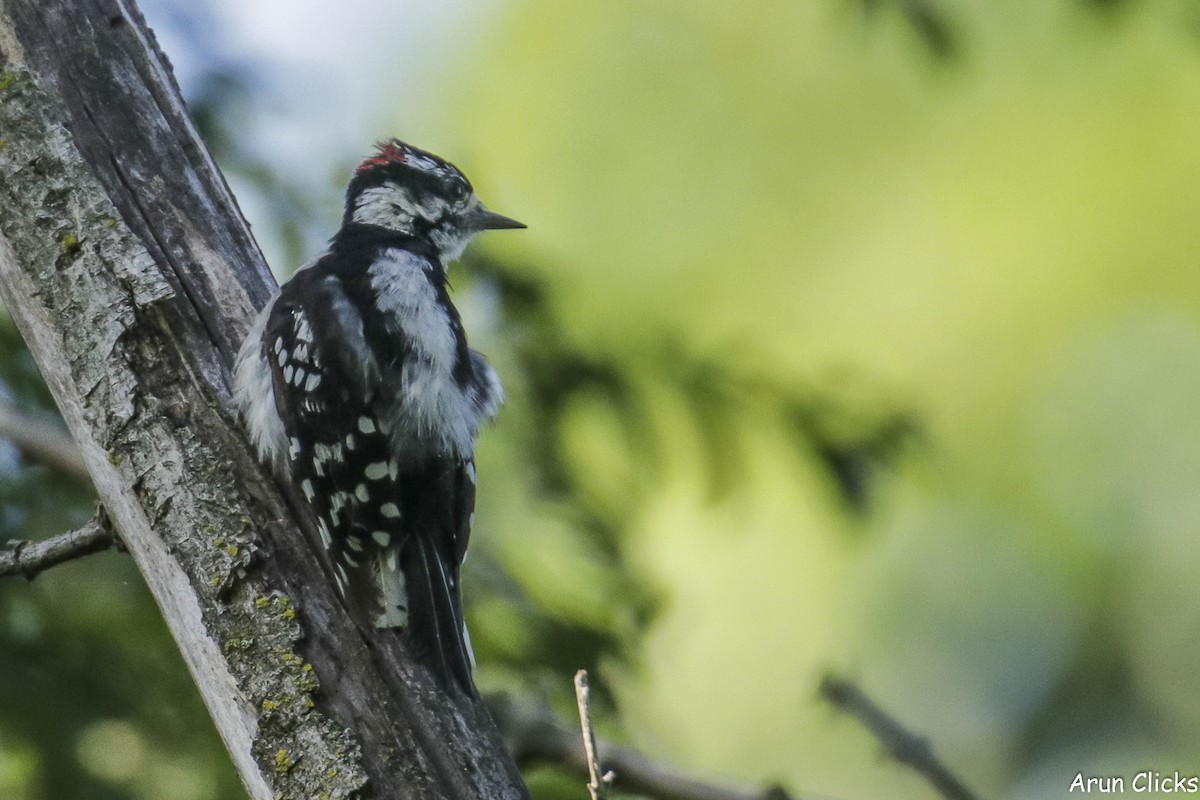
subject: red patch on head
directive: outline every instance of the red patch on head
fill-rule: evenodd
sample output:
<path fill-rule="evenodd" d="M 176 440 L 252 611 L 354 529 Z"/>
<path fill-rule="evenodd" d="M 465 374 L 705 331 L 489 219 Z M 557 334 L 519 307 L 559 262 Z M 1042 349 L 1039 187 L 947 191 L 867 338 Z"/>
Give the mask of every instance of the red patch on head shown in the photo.
<path fill-rule="evenodd" d="M 406 146 L 396 140 L 385 142 L 377 144 L 378 153 L 366 159 L 356 168 L 355 173 L 357 175 L 375 167 L 380 167 L 395 163 L 405 163 L 408 158 L 408 152 Z"/>

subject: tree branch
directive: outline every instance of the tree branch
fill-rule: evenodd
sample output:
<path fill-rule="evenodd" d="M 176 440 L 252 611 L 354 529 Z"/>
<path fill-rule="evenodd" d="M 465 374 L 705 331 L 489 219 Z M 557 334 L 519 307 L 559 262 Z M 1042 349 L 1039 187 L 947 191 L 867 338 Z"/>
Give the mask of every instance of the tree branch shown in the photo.
<path fill-rule="evenodd" d="M 759 787 L 731 782 L 714 782 L 702 779 L 675 767 L 649 758 L 635 749 L 600 738 L 596 744 L 599 761 L 615 775 L 615 784 L 621 791 L 664 800 L 804 800 L 803 796 L 792 794 L 779 787 Z M 567 725 L 545 704 L 526 699 L 519 700 L 507 695 L 491 695 L 486 700 L 516 760 L 523 766 L 548 764 L 564 767 L 590 780 L 588 760 L 577 727 Z"/>
<path fill-rule="evenodd" d="M 0 551 L 0 577 L 21 574 L 28 580 L 32 580 L 40 573 L 59 564 L 105 550 L 119 545 L 119 541 L 105 520 L 95 518 L 78 529 L 37 542 L 18 541 L 7 551 Z"/>
<path fill-rule="evenodd" d="M 78 448 L 67 433 L 59 427 L 21 413 L 6 404 L 0 403 L 0 439 L 6 439 L 31 458 L 81 480 L 90 481 L 89 476 Z"/>
<path fill-rule="evenodd" d="M 855 718 L 875 736 L 890 757 L 900 763 L 908 766 L 923 776 L 940 795 L 948 800 L 976 800 L 976 796 L 934 755 L 928 739 L 909 732 L 852 683 L 834 676 L 825 676 L 820 685 L 820 693 L 835 709 L 848 713 Z"/>

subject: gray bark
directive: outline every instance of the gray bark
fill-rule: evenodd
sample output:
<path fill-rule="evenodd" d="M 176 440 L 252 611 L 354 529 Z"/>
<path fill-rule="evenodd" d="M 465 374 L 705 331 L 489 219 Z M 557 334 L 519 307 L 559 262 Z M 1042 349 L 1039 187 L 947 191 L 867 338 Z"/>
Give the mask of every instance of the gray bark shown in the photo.
<path fill-rule="evenodd" d="M 313 531 L 297 524 L 296 497 L 285 497 L 255 461 L 229 409 L 230 362 L 254 310 L 266 301 L 275 285 L 228 189 L 189 120 L 167 64 L 131 0 L 0 0 L 0 294 L 29 345 L 79 447 L 109 518 L 147 580 L 251 798 L 522 798 L 528 794 L 485 709 L 477 701 L 443 693 L 393 632 L 363 632 L 352 623 L 331 588 Z"/>

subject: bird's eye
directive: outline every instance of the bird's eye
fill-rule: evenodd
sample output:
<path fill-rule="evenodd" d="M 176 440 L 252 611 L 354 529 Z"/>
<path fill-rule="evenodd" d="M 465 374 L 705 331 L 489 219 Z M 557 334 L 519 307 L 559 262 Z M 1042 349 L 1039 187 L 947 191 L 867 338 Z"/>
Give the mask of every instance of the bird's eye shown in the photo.
<path fill-rule="evenodd" d="M 453 196 L 456 201 L 462 201 L 468 196 L 469 192 L 465 185 L 458 183 L 454 185 Z"/>

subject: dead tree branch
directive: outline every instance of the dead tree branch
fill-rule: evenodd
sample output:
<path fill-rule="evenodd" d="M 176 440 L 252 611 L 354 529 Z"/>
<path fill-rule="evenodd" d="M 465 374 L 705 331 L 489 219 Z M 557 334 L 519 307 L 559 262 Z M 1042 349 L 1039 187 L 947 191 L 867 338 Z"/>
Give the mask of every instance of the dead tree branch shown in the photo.
<path fill-rule="evenodd" d="M 836 709 L 850 714 L 872 733 L 890 757 L 920 773 L 941 796 L 949 800 L 976 800 L 976 795 L 935 756 L 928 740 L 907 730 L 852 683 L 833 676 L 827 676 L 821 681 L 820 694 Z"/>
<path fill-rule="evenodd" d="M 8 551 L 0 551 L 0 577 L 21 574 L 28 580 L 32 580 L 40 573 L 59 564 L 99 552 L 118 545 L 118 541 L 110 527 L 99 519 L 93 519 L 78 529 L 37 542 L 18 541 Z"/>
<path fill-rule="evenodd" d="M 132 0 L 0 0 L 0 294 L 55 398 L 104 506 L 161 610 L 251 798 L 432 798 L 520 800 L 528 794 L 485 709 L 479 702 L 442 691 L 394 632 L 363 631 L 354 625 L 333 590 L 315 530 L 300 527 L 294 509 L 256 462 L 228 409 L 231 361 L 253 315 L 275 286 L 243 218 L 188 117 L 169 68 Z"/>

